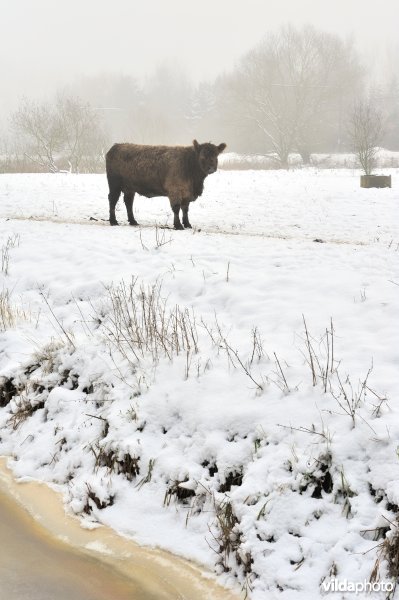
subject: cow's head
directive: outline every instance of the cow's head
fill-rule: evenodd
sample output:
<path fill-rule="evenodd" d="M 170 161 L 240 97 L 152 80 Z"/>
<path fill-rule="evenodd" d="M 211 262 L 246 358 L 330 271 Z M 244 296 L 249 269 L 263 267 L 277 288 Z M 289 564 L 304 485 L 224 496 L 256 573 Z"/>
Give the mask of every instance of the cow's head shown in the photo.
<path fill-rule="evenodd" d="M 222 143 L 217 146 L 211 143 L 200 144 L 194 139 L 193 144 L 198 159 L 199 165 L 204 174 L 207 175 L 213 173 L 217 170 L 218 162 L 218 155 L 226 148 L 226 144 Z"/>

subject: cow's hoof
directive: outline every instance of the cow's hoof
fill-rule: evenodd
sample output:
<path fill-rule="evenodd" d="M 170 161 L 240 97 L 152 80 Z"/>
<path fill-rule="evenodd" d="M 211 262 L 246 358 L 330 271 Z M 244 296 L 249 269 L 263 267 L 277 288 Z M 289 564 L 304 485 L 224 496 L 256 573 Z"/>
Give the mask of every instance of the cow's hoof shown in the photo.
<path fill-rule="evenodd" d="M 180 222 L 178 225 L 174 225 L 174 229 L 177 230 L 183 230 L 184 228 L 182 224 Z"/>
<path fill-rule="evenodd" d="M 110 221 L 110 225 L 113 226 L 119 226 L 119 223 L 116 221 Z"/>
<path fill-rule="evenodd" d="M 132 226 L 137 226 L 139 225 L 137 221 L 134 221 L 130 222 L 129 220 L 129 225 Z"/>
<path fill-rule="evenodd" d="M 186 223 L 185 225 L 184 223 L 184 228 L 187 229 L 192 229 L 192 227 L 190 223 Z"/>

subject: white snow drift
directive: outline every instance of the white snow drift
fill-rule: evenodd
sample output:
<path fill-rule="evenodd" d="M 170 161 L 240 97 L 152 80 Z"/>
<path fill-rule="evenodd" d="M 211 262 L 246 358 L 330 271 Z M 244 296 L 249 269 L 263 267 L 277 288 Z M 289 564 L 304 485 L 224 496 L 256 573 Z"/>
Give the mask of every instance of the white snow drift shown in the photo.
<path fill-rule="evenodd" d="M 382 542 L 395 536 L 399 499 L 397 368 L 398 225 L 396 215 L 398 190 L 361 190 L 357 171 L 221 172 L 207 180 L 204 196 L 191 206 L 192 231 L 179 232 L 155 226 L 172 223 L 167 199 L 136 199 L 139 228 L 107 228 L 106 182 L 103 176 L 43 175 L 1 175 L 0 183 L 2 258 L 0 320 L 0 453 L 14 457 L 11 466 L 17 476 L 35 478 L 60 486 L 68 509 L 82 516 L 87 523 L 103 522 L 144 544 L 157 545 L 213 567 L 225 584 L 237 581 L 255 598 L 320 598 L 328 579 L 362 582 L 370 579 L 377 557 L 382 580 L 390 579 Z M 118 220 L 124 221 L 123 201 Z"/>

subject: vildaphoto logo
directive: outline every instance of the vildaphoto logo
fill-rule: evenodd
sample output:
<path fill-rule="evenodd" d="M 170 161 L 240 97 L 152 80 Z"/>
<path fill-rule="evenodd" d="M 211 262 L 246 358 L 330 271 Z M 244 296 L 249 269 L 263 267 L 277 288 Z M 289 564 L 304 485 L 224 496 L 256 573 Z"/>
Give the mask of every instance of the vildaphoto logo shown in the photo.
<path fill-rule="evenodd" d="M 338 592 L 350 592 L 356 594 L 362 593 L 379 592 L 383 593 L 392 592 L 394 588 L 394 583 L 387 581 L 380 581 L 370 582 L 365 580 L 356 582 L 345 579 L 340 580 L 332 577 L 331 579 L 322 581 L 322 588 L 325 593 Z"/>

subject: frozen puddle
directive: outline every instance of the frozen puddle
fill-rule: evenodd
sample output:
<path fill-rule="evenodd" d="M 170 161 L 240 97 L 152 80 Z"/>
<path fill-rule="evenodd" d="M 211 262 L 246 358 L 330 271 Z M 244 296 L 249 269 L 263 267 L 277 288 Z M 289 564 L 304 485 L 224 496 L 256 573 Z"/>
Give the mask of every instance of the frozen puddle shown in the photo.
<path fill-rule="evenodd" d="M 204 576 L 196 566 L 162 551 L 142 548 L 104 527 L 89 530 L 81 527 L 77 519 L 65 514 L 60 497 L 54 490 L 37 482 L 17 483 L 6 466 L 6 459 L 0 459 L 0 600 L 123 600 L 201 600 L 233 600 L 239 596 L 218 586 L 213 580 Z"/>

